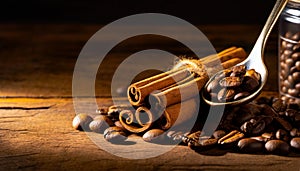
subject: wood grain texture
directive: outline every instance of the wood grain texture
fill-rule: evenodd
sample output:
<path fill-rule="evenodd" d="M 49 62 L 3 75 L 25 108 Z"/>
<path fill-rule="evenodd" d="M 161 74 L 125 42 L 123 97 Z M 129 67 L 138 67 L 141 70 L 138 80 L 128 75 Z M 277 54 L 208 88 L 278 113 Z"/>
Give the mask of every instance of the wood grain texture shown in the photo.
<path fill-rule="evenodd" d="M 90 137 L 97 136 L 101 139 L 103 135 L 95 133 L 86 134 L 85 132 L 74 130 L 71 125 L 72 120 L 75 115 L 72 99 L 1 99 L 1 106 L 45 106 L 52 105 L 52 108 L 40 110 L 6 110 L 0 109 L 0 159 L 1 170 L 242 170 L 298 170 L 300 166 L 299 161 L 300 154 L 292 153 L 288 156 L 279 156 L 268 154 L 240 154 L 234 151 L 215 149 L 199 152 L 192 150 L 186 146 L 178 145 L 173 148 L 169 151 L 153 158 L 141 159 L 126 159 L 110 153 L 105 150 L 110 146 L 105 140 L 99 142 L 103 143 L 100 147 L 98 143 L 94 143 Z M 132 143 L 117 146 L 124 149 L 123 152 L 132 155 L 142 156 L 146 153 L 151 153 L 151 147 L 149 143 L 146 143 L 141 146 L 135 146 L 135 143 L 142 141 L 141 137 L 131 136 L 127 141 Z M 111 105 L 111 99 L 98 99 L 99 105 Z M 158 145 L 157 148 L 165 148 L 169 145 Z M 84 110 L 88 111 L 89 106 L 85 106 Z"/>

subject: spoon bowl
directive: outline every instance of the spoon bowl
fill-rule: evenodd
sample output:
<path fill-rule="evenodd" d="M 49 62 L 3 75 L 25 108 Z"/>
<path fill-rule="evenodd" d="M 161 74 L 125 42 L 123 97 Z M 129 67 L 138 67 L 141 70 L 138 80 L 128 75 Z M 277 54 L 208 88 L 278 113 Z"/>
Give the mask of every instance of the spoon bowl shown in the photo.
<path fill-rule="evenodd" d="M 247 70 L 252 69 L 253 69 L 261 75 L 260 84 L 258 88 L 253 92 L 249 95 L 245 97 L 238 100 L 223 102 L 218 101 L 216 100 L 212 100 L 208 97 L 206 92 L 205 91 L 207 90 L 207 86 L 213 81 L 216 75 L 217 75 L 224 70 L 220 71 L 210 78 L 203 88 L 201 94 L 203 100 L 208 104 L 212 106 L 221 106 L 219 105 L 233 106 L 242 104 L 247 103 L 255 99 L 261 92 L 263 88 L 267 81 L 268 75 L 268 71 L 266 66 L 263 60 L 264 52 L 266 41 L 269 35 L 279 16 L 286 4 L 287 4 L 288 0 L 277 0 L 268 18 L 266 23 L 261 32 L 254 46 L 249 55 L 245 60 L 238 64 L 236 65 L 245 65 Z"/>

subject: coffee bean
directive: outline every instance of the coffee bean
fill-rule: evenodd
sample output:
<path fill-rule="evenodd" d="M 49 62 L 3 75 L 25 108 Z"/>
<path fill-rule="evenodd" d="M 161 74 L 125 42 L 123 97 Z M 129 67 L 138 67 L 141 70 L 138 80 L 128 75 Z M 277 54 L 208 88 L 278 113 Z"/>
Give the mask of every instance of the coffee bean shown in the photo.
<path fill-rule="evenodd" d="M 244 75 L 246 72 L 246 66 L 244 65 L 236 65 L 238 66 L 234 66 L 231 68 L 232 72 L 239 73 L 241 73 L 238 75 Z"/>
<path fill-rule="evenodd" d="M 293 34 L 289 31 L 285 33 L 284 36 L 285 38 L 290 39 L 292 38 Z"/>
<path fill-rule="evenodd" d="M 234 89 L 222 88 L 219 92 L 217 96 L 218 100 L 221 101 L 230 101 L 232 98 L 233 100 L 233 98 L 235 94 L 235 90 Z"/>
<path fill-rule="evenodd" d="M 243 133 L 236 130 L 234 130 L 224 136 L 218 140 L 218 144 L 224 145 L 229 144 L 236 143 L 245 136 Z"/>
<path fill-rule="evenodd" d="M 86 131 L 90 131 L 89 126 L 90 122 L 94 121 L 93 120 L 93 118 L 87 114 L 85 113 L 79 113 L 81 114 L 77 114 L 74 118 L 72 124 L 73 128 L 78 129 L 76 130 Z"/>
<path fill-rule="evenodd" d="M 275 119 L 275 121 L 281 125 L 281 127 L 287 131 L 289 131 L 293 128 L 291 124 L 287 121 L 285 119 L 278 117 L 273 118 Z"/>
<path fill-rule="evenodd" d="M 300 44 L 297 44 L 293 46 L 292 50 L 295 52 L 299 52 L 300 50 Z M 300 59 L 295 59 L 298 60 Z"/>
<path fill-rule="evenodd" d="M 150 130 L 145 133 L 144 134 L 142 137 L 144 141 L 148 142 L 157 143 L 161 143 L 165 140 L 164 135 L 163 136 L 164 131 L 160 129 L 152 129 Z"/>
<path fill-rule="evenodd" d="M 264 143 L 261 141 L 256 140 L 256 139 L 249 138 L 246 138 L 239 140 L 238 145 L 240 151 L 244 153 L 253 153 L 260 152 L 262 151 L 264 147 Z"/>
<path fill-rule="evenodd" d="M 276 101 L 275 99 L 272 105 L 272 108 L 277 112 L 285 111 L 287 107 L 287 105 L 284 101 L 280 99 L 276 99 Z"/>
<path fill-rule="evenodd" d="M 250 70 L 247 70 L 244 76 L 248 76 L 253 78 L 254 79 L 258 81 L 261 79 L 261 75 L 253 69 L 248 69 Z"/>
<path fill-rule="evenodd" d="M 268 140 L 262 136 L 254 136 L 256 137 L 251 137 L 249 138 L 254 139 L 261 142 L 267 142 Z"/>
<path fill-rule="evenodd" d="M 295 137 L 297 138 L 293 138 L 290 142 L 291 147 L 295 149 L 296 149 L 297 152 L 300 152 L 300 137 Z"/>
<path fill-rule="evenodd" d="M 264 138 L 265 142 L 266 142 L 275 138 L 273 133 L 268 133 L 267 131 L 265 134 L 264 132 L 261 136 Z"/>
<path fill-rule="evenodd" d="M 110 142 L 113 143 L 120 143 L 124 142 L 127 138 L 127 136 L 123 129 L 119 127 L 113 126 L 114 127 L 110 127 L 105 130 L 103 134 L 105 139 Z"/>
<path fill-rule="evenodd" d="M 279 56 L 280 65 L 279 70 L 280 75 L 279 76 L 279 81 L 280 93 L 282 97 L 287 96 L 286 100 L 290 102 L 290 99 L 294 97 L 296 98 L 300 97 L 300 89 L 299 84 L 296 89 L 296 85 L 300 83 L 300 51 L 299 53 L 300 48 L 300 44 L 292 43 L 282 40 L 279 50 L 280 51 Z M 298 42 L 299 38 L 300 32 L 296 32 L 298 33 L 285 33 L 284 35 L 289 37 L 284 37 L 287 39 Z"/>
<path fill-rule="evenodd" d="M 212 82 L 211 81 L 205 90 L 205 91 L 207 98 L 209 98 L 213 101 L 217 100 L 222 102 L 227 101 L 239 100 L 247 96 L 258 88 L 260 84 L 261 75 L 253 69 L 246 70 L 246 66 L 244 65 L 238 65 L 228 69 L 224 70 L 220 75 L 220 73 L 215 76 Z M 218 81 L 218 86 L 217 84 Z"/>
<path fill-rule="evenodd" d="M 199 143 L 202 148 L 206 150 L 207 149 L 216 145 L 218 140 L 214 138 L 206 138 L 204 139 L 199 139 Z"/>
<path fill-rule="evenodd" d="M 276 132 L 275 136 L 276 138 L 287 142 L 289 139 L 287 131 L 286 131 L 282 129 L 278 129 Z"/>
<path fill-rule="evenodd" d="M 265 145 L 265 149 L 269 152 L 273 154 L 282 155 L 287 155 L 289 153 L 290 149 L 290 148 L 289 144 L 284 141 L 280 140 L 272 140 L 268 141 Z"/>
<path fill-rule="evenodd" d="M 94 132 L 101 133 L 103 133 L 105 129 L 109 128 L 108 127 L 113 125 L 112 121 L 105 115 L 98 115 L 100 116 L 96 116 L 93 120 L 94 121 L 91 121 L 89 125 L 89 129 Z"/>
<path fill-rule="evenodd" d="M 299 41 L 300 37 L 300 33 L 298 33 L 300 32 L 296 33 L 290 38 L 295 41 Z"/>
<path fill-rule="evenodd" d="M 211 93 L 214 89 L 215 91 L 219 89 L 218 87 L 219 85 L 219 80 L 215 79 L 216 80 L 211 81 L 207 87 L 207 90 L 205 90 L 209 93 Z"/>
<path fill-rule="evenodd" d="M 294 137 L 298 136 L 296 137 L 300 136 L 300 132 L 297 128 L 293 128 L 290 132 L 290 136 Z"/>
<path fill-rule="evenodd" d="M 107 115 L 109 109 L 107 108 L 109 107 L 103 106 L 99 108 L 96 110 L 96 114 L 97 113 L 101 115 Z"/>
<path fill-rule="evenodd" d="M 226 77 L 222 79 L 219 81 L 220 86 L 225 87 L 236 87 L 241 85 L 242 83 L 242 79 L 239 77 Z"/>
<path fill-rule="evenodd" d="M 245 76 L 244 79 L 242 88 L 244 88 L 242 89 L 248 92 L 251 92 L 257 89 L 259 85 L 260 84 L 258 80 L 254 79 L 253 77 Z"/>
<path fill-rule="evenodd" d="M 216 139 L 219 139 L 226 135 L 226 132 L 223 130 L 217 130 L 213 133 L 213 137 Z"/>

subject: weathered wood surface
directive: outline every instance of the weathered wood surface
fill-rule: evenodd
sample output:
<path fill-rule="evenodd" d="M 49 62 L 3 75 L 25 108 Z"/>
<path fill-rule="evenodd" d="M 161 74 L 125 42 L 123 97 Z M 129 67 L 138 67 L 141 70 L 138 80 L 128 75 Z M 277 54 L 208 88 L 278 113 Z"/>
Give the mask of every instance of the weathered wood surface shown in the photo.
<path fill-rule="evenodd" d="M 170 151 L 154 158 L 134 160 L 118 157 L 97 146 L 86 133 L 74 130 L 70 125 L 75 114 L 72 98 L 72 74 L 77 57 L 85 43 L 101 26 L 97 25 L 63 24 L 0 24 L 0 31 L 0 89 L 0 139 L 0 170 L 197 170 L 299 170 L 300 166 L 299 159 L 299 154 L 292 153 L 288 156 L 238 154 L 233 151 L 213 150 L 202 152 L 196 152 L 185 146 L 178 145 Z M 198 27 L 209 38 L 218 51 L 233 45 L 242 46 L 249 52 L 257 37 L 261 27 L 250 25 L 210 25 Z M 110 54 L 107 62 L 111 64 L 103 66 L 101 79 L 96 80 L 97 102 L 101 105 L 110 105 L 112 101 L 108 98 L 103 98 L 110 95 L 110 80 L 117 63 L 129 54 L 137 51 L 144 47 L 153 47 L 157 41 L 150 40 L 145 42 L 137 41 L 143 45 L 134 49 L 119 46 L 119 53 Z M 276 34 L 272 34 L 266 50 L 266 61 L 271 71 L 265 90 L 276 91 L 277 83 L 276 60 Z M 142 152 L 151 152 L 150 144 L 143 146 L 143 151 L 136 151 L 134 147 L 135 142 L 141 141 L 139 137 L 131 137 L 132 144 L 118 145 L 125 148 L 125 153 L 143 155 Z M 175 53 L 182 53 L 181 49 L 176 49 L 176 46 L 171 47 L 163 42 L 160 46 L 165 46 Z M 83 106 L 82 111 L 94 112 L 94 108 Z M 109 147 L 108 143 L 103 143 L 105 148 Z M 167 148 L 168 144 L 158 148 Z M 135 44 L 135 40 L 128 43 Z"/>
<path fill-rule="evenodd" d="M 102 138 L 102 134 L 93 133 L 89 136 L 83 132 L 72 129 L 71 122 L 75 113 L 73 108 L 72 99 L 33 99 L 13 98 L 11 99 L 2 99 L 0 108 L 11 106 L 25 108 L 30 107 L 34 108 L 52 106 L 48 109 L 30 109 L 32 110 L 18 109 L 9 110 L 0 109 L 0 140 L 1 144 L 0 149 L 0 170 L 106 170 L 208 170 L 299 170 L 300 166 L 299 160 L 300 154 L 292 153 L 288 156 L 283 156 L 256 154 L 241 154 L 231 151 L 216 149 L 200 152 L 196 152 L 185 146 L 179 145 L 167 152 L 156 157 L 144 159 L 130 159 L 119 157 L 106 151 L 109 146 Z M 127 153 L 131 155 L 142 156 L 146 153 L 151 153 L 153 147 L 146 143 L 141 146 L 135 146 L 135 143 L 116 145 L 116 147 L 124 149 L 122 154 Z M 98 136 L 103 143 L 100 147 L 89 137 L 92 136 Z M 98 104 L 107 105 L 111 104 L 110 99 L 101 99 Z M 139 142 L 142 141 L 140 137 L 130 137 L 129 142 Z M 157 145 L 157 147 L 162 149 L 170 147 L 170 145 Z"/>

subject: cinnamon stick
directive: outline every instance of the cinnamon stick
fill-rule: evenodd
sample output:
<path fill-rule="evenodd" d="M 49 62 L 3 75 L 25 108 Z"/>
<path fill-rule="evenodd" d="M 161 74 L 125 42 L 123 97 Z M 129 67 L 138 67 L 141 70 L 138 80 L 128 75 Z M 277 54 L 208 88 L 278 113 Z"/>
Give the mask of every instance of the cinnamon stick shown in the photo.
<path fill-rule="evenodd" d="M 186 78 L 187 77 L 191 74 L 189 70 L 190 69 L 180 69 L 176 71 L 172 71 L 171 74 L 164 76 L 164 77 L 160 75 L 158 79 L 151 77 L 140 82 L 131 85 L 128 89 L 128 95 L 130 103 L 134 106 L 139 106 L 143 103 L 145 98 L 151 93 L 156 90 L 159 90 L 175 83 Z M 149 84 L 144 84 L 147 83 Z"/>
<path fill-rule="evenodd" d="M 129 131 L 135 133 L 139 133 L 143 132 L 147 130 L 153 125 L 155 116 L 153 114 L 148 108 L 144 107 L 138 107 L 134 114 L 131 110 L 124 110 L 120 112 L 119 116 L 119 120 L 124 128 Z M 142 115 L 144 116 L 141 116 Z"/>
<path fill-rule="evenodd" d="M 191 83 L 186 83 L 185 79 L 193 73 L 197 74 L 199 78 L 196 80 L 199 90 L 200 90 L 208 79 L 208 77 L 217 72 L 225 68 L 233 66 L 246 58 L 246 52 L 242 48 L 232 47 L 222 51 L 216 55 L 211 55 L 207 57 L 203 58 L 199 60 L 182 60 L 179 64 L 175 65 L 173 69 L 167 72 L 151 77 L 130 85 L 127 92 L 129 101 L 133 106 L 140 106 L 144 104 L 147 97 L 151 94 L 161 94 L 159 93 L 153 93 L 153 91 L 157 90 L 161 92 L 167 98 L 169 102 L 166 102 L 166 100 L 161 100 L 163 96 L 159 98 L 162 102 L 162 105 L 169 105 L 177 103 L 182 100 L 177 98 L 180 97 L 179 88 L 189 89 L 183 87 L 189 85 L 190 85 L 194 82 L 191 79 Z M 187 92 L 188 98 L 190 98 L 189 94 L 191 94 L 188 90 Z M 207 73 L 203 72 L 204 69 Z M 166 89 L 170 87 L 170 90 Z"/>
<path fill-rule="evenodd" d="M 199 108 L 197 99 L 193 98 L 190 99 L 185 101 L 181 103 L 175 104 L 168 107 L 166 109 L 164 112 L 162 117 L 164 118 L 165 122 L 166 123 L 162 123 L 161 127 L 165 130 L 170 128 L 174 126 L 178 126 L 179 125 L 188 122 L 186 121 L 191 121 L 191 122 L 196 120 L 198 114 L 198 110 Z M 191 126 L 195 123 L 190 123 L 192 124 Z"/>
<path fill-rule="evenodd" d="M 171 88 L 156 94 L 150 94 L 149 101 L 150 105 L 152 106 L 156 106 L 165 107 L 178 103 L 180 103 L 180 101 L 184 101 L 198 95 L 199 91 L 205 84 L 208 80 L 209 79 L 207 75 L 206 76 L 198 77 L 190 81 Z"/>

